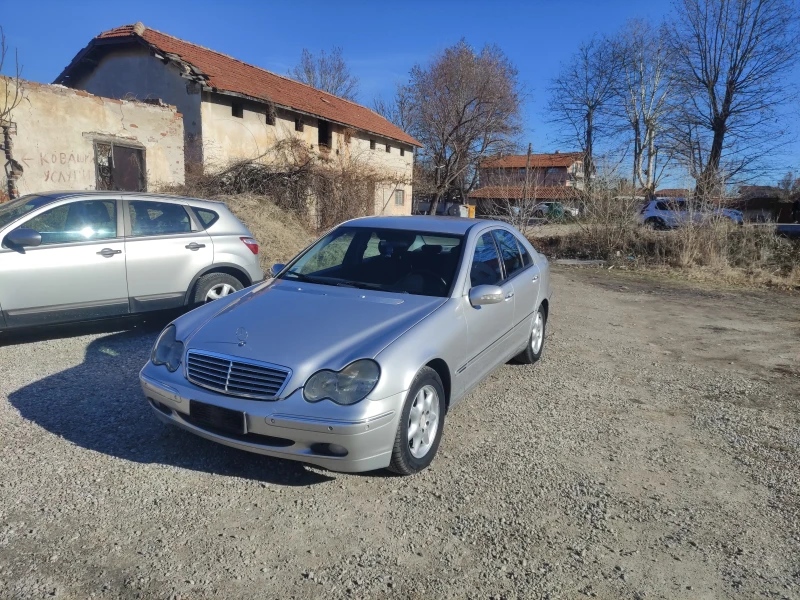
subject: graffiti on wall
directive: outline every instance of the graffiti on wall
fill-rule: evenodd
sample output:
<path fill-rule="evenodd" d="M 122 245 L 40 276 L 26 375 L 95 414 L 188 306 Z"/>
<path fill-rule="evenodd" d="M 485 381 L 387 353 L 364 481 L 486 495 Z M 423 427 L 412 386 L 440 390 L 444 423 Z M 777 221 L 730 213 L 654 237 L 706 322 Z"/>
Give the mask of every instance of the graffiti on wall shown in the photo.
<path fill-rule="evenodd" d="M 39 151 L 39 165 L 43 182 L 60 183 L 92 182 L 95 178 L 93 156 L 90 152 L 80 151 L 52 151 Z"/>

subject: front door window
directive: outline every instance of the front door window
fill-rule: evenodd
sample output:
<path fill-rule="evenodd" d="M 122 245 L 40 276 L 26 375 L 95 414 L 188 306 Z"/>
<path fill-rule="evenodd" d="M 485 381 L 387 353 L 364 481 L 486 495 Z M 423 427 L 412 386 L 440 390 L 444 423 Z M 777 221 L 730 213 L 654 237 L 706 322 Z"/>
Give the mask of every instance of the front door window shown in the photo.
<path fill-rule="evenodd" d="M 22 226 L 39 232 L 42 237 L 42 245 L 109 239 L 116 237 L 116 202 L 112 200 L 84 200 L 61 205 L 48 210 L 25 222 Z"/>
<path fill-rule="evenodd" d="M 471 287 L 482 285 L 498 285 L 502 280 L 502 272 L 496 246 L 491 233 L 486 232 L 478 239 L 475 250 L 470 271 L 470 277 Z"/>

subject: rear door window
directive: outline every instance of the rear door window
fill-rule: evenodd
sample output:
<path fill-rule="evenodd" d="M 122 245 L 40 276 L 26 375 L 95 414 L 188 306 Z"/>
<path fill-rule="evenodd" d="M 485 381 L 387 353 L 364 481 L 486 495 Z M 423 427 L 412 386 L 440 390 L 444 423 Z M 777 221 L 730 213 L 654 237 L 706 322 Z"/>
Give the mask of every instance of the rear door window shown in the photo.
<path fill-rule="evenodd" d="M 517 241 L 513 234 L 505 230 L 495 229 L 492 233 L 499 247 L 507 278 L 511 277 L 524 268 L 523 262 Z"/>
<path fill-rule="evenodd" d="M 169 203 L 148 201 L 129 201 L 129 210 L 132 236 L 152 236 L 187 233 L 191 233 L 191 222 L 188 214 L 182 205 Z"/>

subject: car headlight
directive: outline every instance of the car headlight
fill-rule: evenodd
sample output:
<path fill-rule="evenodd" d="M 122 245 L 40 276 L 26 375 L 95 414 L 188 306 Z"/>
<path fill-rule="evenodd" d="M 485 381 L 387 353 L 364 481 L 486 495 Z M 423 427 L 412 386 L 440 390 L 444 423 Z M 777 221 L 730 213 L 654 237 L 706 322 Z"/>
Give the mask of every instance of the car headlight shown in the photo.
<path fill-rule="evenodd" d="M 316 402 L 327 399 L 341 405 L 352 405 L 364 399 L 374 388 L 380 378 L 380 368 L 374 360 L 364 359 L 353 362 L 338 372 L 327 370 L 318 371 L 308 379 L 304 387 L 303 394 L 305 399 L 310 402 Z"/>
<path fill-rule="evenodd" d="M 175 372 L 180 366 L 184 350 L 184 344 L 176 339 L 176 329 L 174 325 L 169 325 L 160 335 L 151 353 L 151 362 L 156 366 L 165 365 L 170 372 Z"/>

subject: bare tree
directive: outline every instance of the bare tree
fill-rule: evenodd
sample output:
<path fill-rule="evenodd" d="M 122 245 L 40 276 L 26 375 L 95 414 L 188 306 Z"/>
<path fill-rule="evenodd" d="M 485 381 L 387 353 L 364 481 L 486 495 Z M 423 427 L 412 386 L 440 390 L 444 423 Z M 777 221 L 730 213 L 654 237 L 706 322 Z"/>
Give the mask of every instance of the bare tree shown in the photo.
<path fill-rule="evenodd" d="M 578 51 L 562 69 L 551 85 L 548 107 L 550 121 L 564 128 L 566 141 L 577 144 L 584 155 L 583 164 L 586 184 L 589 189 L 595 170 L 595 157 L 597 137 L 611 131 L 611 104 L 617 93 L 620 69 L 620 62 L 616 44 L 604 38 L 594 38 L 589 42 L 581 45 Z"/>
<path fill-rule="evenodd" d="M 652 197 L 672 153 L 663 139 L 674 105 L 671 101 L 674 85 L 671 72 L 670 50 L 666 42 L 664 28 L 656 28 L 646 21 L 635 19 L 628 22 L 615 38 L 620 68 L 616 87 L 617 95 L 617 116 L 622 124 L 623 135 L 632 148 L 632 180 L 634 187 L 644 188 L 646 197 Z M 659 150 L 662 150 L 661 165 L 657 163 Z"/>
<path fill-rule="evenodd" d="M 373 102 L 373 110 L 403 130 L 408 131 L 412 125 L 411 118 L 411 95 L 409 87 L 404 85 L 398 85 L 393 97 L 387 100 L 382 96 L 376 97 Z"/>
<path fill-rule="evenodd" d="M 342 47 L 333 47 L 329 55 L 323 50 L 316 56 L 307 49 L 303 49 L 299 63 L 290 71 L 289 75 L 296 80 L 316 88 L 354 102 L 359 92 L 359 80 L 351 71 L 343 56 Z"/>
<path fill-rule="evenodd" d="M 2 83 L 0 87 L 0 132 L 2 136 L 2 149 L 5 155 L 7 190 L 8 197 L 12 199 L 18 197 L 19 193 L 16 188 L 16 181 L 22 171 L 22 166 L 13 158 L 12 145 L 13 144 L 11 135 L 15 127 L 11 119 L 12 111 L 19 105 L 23 98 L 21 79 L 22 68 L 19 62 L 16 50 L 14 57 L 13 75 L 9 76 L 2 76 L 8 53 L 8 48 L 4 31 L 0 25 L 0 79 Z"/>
<path fill-rule="evenodd" d="M 799 45 L 797 11 L 792 0 L 675 0 L 675 13 L 670 37 L 675 57 L 675 73 L 680 93 L 680 128 L 677 142 L 696 182 L 698 196 L 720 193 L 723 181 L 739 175 L 773 148 L 785 132 L 776 112 L 792 98 L 793 90 L 784 77 L 795 64 Z"/>
<path fill-rule="evenodd" d="M 487 46 L 477 53 L 464 39 L 437 55 L 427 66 L 417 65 L 412 69 L 408 86 L 409 130 L 423 145 L 423 160 L 429 160 L 435 173 L 434 194 L 428 213 L 435 214 L 438 203 L 447 191 L 457 184 L 463 197 L 477 184 L 477 165 L 485 156 L 508 150 L 514 146 L 514 139 L 520 130 L 520 113 L 521 95 L 516 69 L 504 53 L 496 46 Z"/>
<path fill-rule="evenodd" d="M 777 186 L 784 194 L 788 195 L 796 192 L 800 192 L 800 175 L 795 176 L 794 171 L 789 171 L 778 181 Z"/>

